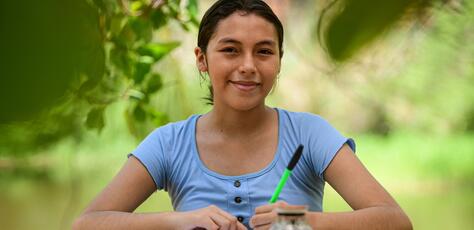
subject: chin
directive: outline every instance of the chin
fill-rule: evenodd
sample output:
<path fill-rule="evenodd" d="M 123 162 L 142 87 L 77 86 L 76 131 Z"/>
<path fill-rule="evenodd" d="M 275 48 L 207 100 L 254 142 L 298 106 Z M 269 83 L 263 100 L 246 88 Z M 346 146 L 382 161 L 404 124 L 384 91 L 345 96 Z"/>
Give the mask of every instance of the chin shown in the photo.
<path fill-rule="evenodd" d="M 253 102 L 253 101 L 246 100 L 248 101 L 241 101 L 232 103 L 231 106 L 235 110 L 244 112 L 245 111 L 249 111 L 259 107 L 262 106 L 262 103 L 264 104 L 263 102 L 257 101 Z"/>

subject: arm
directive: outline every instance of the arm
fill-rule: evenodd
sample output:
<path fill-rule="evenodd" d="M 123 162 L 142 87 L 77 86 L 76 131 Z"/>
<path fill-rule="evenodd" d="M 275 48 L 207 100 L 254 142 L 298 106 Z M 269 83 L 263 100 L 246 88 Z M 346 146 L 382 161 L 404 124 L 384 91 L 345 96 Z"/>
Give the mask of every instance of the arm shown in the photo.
<path fill-rule="evenodd" d="M 120 171 L 110 183 L 91 203 L 85 210 L 81 216 L 74 221 L 73 229 L 146 229 L 157 228 L 159 223 L 161 227 L 170 228 L 173 224 L 172 213 L 165 213 L 135 214 L 131 213 L 157 189 L 152 179 L 142 164 L 134 157 L 130 157 Z"/>
<path fill-rule="evenodd" d="M 345 144 L 338 152 L 324 173 L 325 178 L 328 182 L 345 200 L 354 210 L 350 212 L 331 213 L 313 212 L 307 212 L 307 222 L 311 225 L 313 229 L 349 229 L 353 230 L 360 229 L 382 229 L 386 230 L 393 229 L 412 229 L 412 225 L 409 219 L 395 201 L 373 177 L 358 159 L 350 148 Z M 297 207 L 283 202 L 265 205 L 256 208 L 256 214 L 251 219 L 250 224 L 255 230 L 268 229 L 273 221 L 277 218 L 276 207 Z"/>
<path fill-rule="evenodd" d="M 393 198 L 389 194 L 374 178 L 363 165 L 348 146 L 344 145 L 338 152 L 326 170 L 324 174 L 326 180 L 342 197 L 352 208 L 355 211 L 336 213 L 328 213 L 312 212 L 308 213 L 308 221 L 314 229 L 412 229 L 412 225 L 409 219 Z"/>
<path fill-rule="evenodd" d="M 187 229 L 191 229 L 195 227 L 202 227 L 208 229 L 217 229 L 220 227 L 227 229 L 246 229 L 236 218 L 214 206 L 210 206 L 205 208 L 189 212 L 173 212 L 151 213 L 144 214 L 132 212 L 156 190 L 153 180 L 143 165 L 134 157 L 130 157 L 124 166 L 111 182 L 92 202 L 86 209 L 81 216 L 76 219 L 73 225 L 73 230 L 86 229 Z"/>

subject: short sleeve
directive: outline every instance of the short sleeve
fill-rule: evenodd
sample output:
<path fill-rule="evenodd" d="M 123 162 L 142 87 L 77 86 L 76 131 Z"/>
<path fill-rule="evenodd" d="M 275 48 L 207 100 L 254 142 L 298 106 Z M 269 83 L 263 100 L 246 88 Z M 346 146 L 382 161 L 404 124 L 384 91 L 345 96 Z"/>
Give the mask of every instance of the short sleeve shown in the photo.
<path fill-rule="evenodd" d="M 137 158 L 144 166 L 147 170 L 153 179 L 158 190 L 162 190 L 163 189 L 167 190 L 166 186 L 167 182 L 167 169 L 168 164 L 165 154 L 169 151 L 167 143 L 166 138 L 170 134 L 167 134 L 166 125 L 155 130 L 148 135 L 128 156 L 133 156 Z"/>
<path fill-rule="evenodd" d="M 353 139 L 345 137 L 328 122 L 320 116 L 314 115 L 308 115 L 305 120 L 305 124 L 304 128 L 308 139 L 307 141 L 310 154 L 311 163 L 314 169 L 318 176 L 324 180 L 324 172 L 343 145 L 347 143 L 351 149 L 355 152 L 355 143 Z"/>

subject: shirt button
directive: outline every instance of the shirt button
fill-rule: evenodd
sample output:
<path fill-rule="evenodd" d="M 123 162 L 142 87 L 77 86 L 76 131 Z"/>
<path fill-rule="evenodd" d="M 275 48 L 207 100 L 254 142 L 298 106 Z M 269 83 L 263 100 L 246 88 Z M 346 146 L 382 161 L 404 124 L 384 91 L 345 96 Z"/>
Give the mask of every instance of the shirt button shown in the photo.
<path fill-rule="evenodd" d="M 243 222 L 244 218 L 242 216 L 238 216 L 237 219 L 239 222 Z"/>
<path fill-rule="evenodd" d="M 235 197 L 234 200 L 236 203 L 241 203 L 242 202 L 242 198 L 240 197 Z"/>
<path fill-rule="evenodd" d="M 235 188 L 236 187 L 240 187 L 241 186 L 241 182 L 238 180 L 237 179 L 234 183 Z"/>

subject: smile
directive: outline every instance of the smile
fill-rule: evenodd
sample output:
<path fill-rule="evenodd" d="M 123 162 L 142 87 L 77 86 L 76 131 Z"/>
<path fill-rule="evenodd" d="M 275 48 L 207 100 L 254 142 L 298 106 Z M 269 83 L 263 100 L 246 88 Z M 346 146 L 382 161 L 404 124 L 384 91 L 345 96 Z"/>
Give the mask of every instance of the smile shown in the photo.
<path fill-rule="evenodd" d="M 229 81 L 233 86 L 240 90 L 245 91 L 251 91 L 255 89 L 256 88 L 262 84 L 255 82 L 237 81 Z"/>

